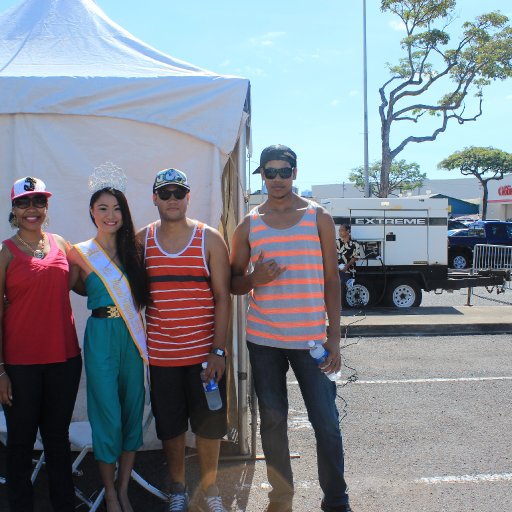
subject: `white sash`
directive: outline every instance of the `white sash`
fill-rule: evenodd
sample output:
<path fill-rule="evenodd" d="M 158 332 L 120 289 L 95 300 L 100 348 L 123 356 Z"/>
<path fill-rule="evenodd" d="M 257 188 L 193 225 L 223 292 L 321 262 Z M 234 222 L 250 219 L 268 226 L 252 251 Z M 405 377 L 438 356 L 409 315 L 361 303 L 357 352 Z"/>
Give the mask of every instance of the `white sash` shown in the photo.
<path fill-rule="evenodd" d="M 146 335 L 144 326 L 140 312 L 136 307 L 134 303 L 129 282 L 121 271 L 117 266 L 107 255 L 98 243 L 93 239 L 74 245 L 76 249 L 82 256 L 86 262 L 95 272 L 103 283 L 113 301 L 117 307 L 143 360 L 147 364 L 148 360 L 147 355 Z"/>

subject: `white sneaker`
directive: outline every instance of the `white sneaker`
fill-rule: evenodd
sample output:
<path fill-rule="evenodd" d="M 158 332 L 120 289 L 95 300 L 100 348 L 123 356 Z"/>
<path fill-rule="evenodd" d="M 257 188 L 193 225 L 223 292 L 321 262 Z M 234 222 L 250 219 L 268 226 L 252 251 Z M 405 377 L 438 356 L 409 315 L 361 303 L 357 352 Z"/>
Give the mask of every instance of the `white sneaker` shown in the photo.
<path fill-rule="evenodd" d="M 217 486 L 213 485 L 208 488 L 206 492 L 201 491 L 201 496 L 198 503 L 197 510 L 201 512 L 227 512 L 223 505 Z"/>

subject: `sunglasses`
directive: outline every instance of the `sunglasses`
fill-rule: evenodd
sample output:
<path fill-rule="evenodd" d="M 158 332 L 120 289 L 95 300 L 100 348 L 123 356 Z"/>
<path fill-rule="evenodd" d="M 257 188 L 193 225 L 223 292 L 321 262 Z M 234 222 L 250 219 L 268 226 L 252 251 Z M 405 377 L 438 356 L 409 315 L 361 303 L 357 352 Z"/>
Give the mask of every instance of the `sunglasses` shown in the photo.
<path fill-rule="evenodd" d="M 43 195 L 36 195 L 31 197 L 27 196 L 21 197 L 13 200 L 12 205 L 20 209 L 26 209 L 32 206 L 36 208 L 43 208 L 47 207 L 48 203 L 48 198 Z"/>
<path fill-rule="evenodd" d="M 288 179 L 292 176 L 293 170 L 294 169 L 290 167 L 280 168 L 274 168 L 268 167 L 270 168 L 265 168 L 263 169 L 265 178 L 268 179 L 275 179 L 277 175 L 279 175 L 281 179 Z"/>
<path fill-rule="evenodd" d="M 158 196 L 161 200 L 166 201 L 173 197 L 177 200 L 181 200 L 185 198 L 189 191 L 184 188 L 180 187 L 173 190 L 165 189 L 157 189 L 156 192 Z"/>

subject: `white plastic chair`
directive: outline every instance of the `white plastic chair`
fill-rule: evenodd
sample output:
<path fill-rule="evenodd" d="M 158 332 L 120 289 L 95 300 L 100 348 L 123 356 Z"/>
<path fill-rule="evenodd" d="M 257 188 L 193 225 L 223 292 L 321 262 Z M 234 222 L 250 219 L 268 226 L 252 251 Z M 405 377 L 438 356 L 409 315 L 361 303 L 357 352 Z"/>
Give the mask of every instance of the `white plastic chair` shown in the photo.
<path fill-rule="evenodd" d="M 32 473 L 31 478 L 33 484 L 40 470 L 44 463 L 45 458 L 42 444 L 39 438 L 39 432 L 38 436 L 34 445 L 34 450 L 40 450 L 41 453 L 38 459 L 33 461 L 34 463 L 34 468 Z M 3 410 L 0 410 L 0 442 L 6 445 L 7 443 L 7 428 L 5 415 Z M 5 484 L 6 482 L 5 477 L 0 476 L 0 484 Z"/>
<path fill-rule="evenodd" d="M 131 473 L 131 478 L 143 488 L 158 498 L 167 501 L 168 499 L 168 495 L 148 482 L 139 474 L 133 469 Z M 153 415 L 150 409 L 143 424 L 143 432 L 145 435 L 150 426 L 153 419 Z"/>
<path fill-rule="evenodd" d="M 69 436 L 71 444 L 80 451 L 72 465 L 73 474 L 78 475 L 82 472 L 79 468 L 81 463 L 89 451 L 92 451 L 92 431 L 89 421 L 82 421 L 78 422 L 71 422 L 69 430 Z M 132 479 L 147 491 L 166 502 L 169 496 L 148 482 L 138 473 L 133 469 L 131 475 Z M 75 494 L 90 510 L 90 512 L 95 512 L 104 498 L 105 490 L 103 487 L 94 500 L 87 498 L 83 492 L 75 486 Z M 149 412 L 143 424 L 143 432 L 146 433 L 153 419 L 153 414 Z"/>

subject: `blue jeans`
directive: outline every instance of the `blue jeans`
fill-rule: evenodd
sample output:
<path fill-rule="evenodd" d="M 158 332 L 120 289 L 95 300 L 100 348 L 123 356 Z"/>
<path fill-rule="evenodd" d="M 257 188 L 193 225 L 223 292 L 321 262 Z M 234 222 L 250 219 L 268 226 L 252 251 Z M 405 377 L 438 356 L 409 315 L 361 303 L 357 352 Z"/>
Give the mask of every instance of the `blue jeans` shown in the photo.
<path fill-rule="evenodd" d="M 248 342 L 249 353 L 256 393 L 258 398 L 260 415 L 260 433 L 267 466 L 267 477 L 273 489 L 268 496 L 271 502 L 292 502 L 294 490 L 288 439 L 288 400 L 286 374 L 291 365 L 299 384 L 311 424 L 315 432 L 317 451 L 318 477 L 324 496 L 323 504 L 334 508 L 348 504 L 347 486 L 344 477 L 344 458 L 338 411 L 335 404 L 336 392 L 336 385 L 323 374 L 307 350 L 287 349 L 268 347 Z"/>

